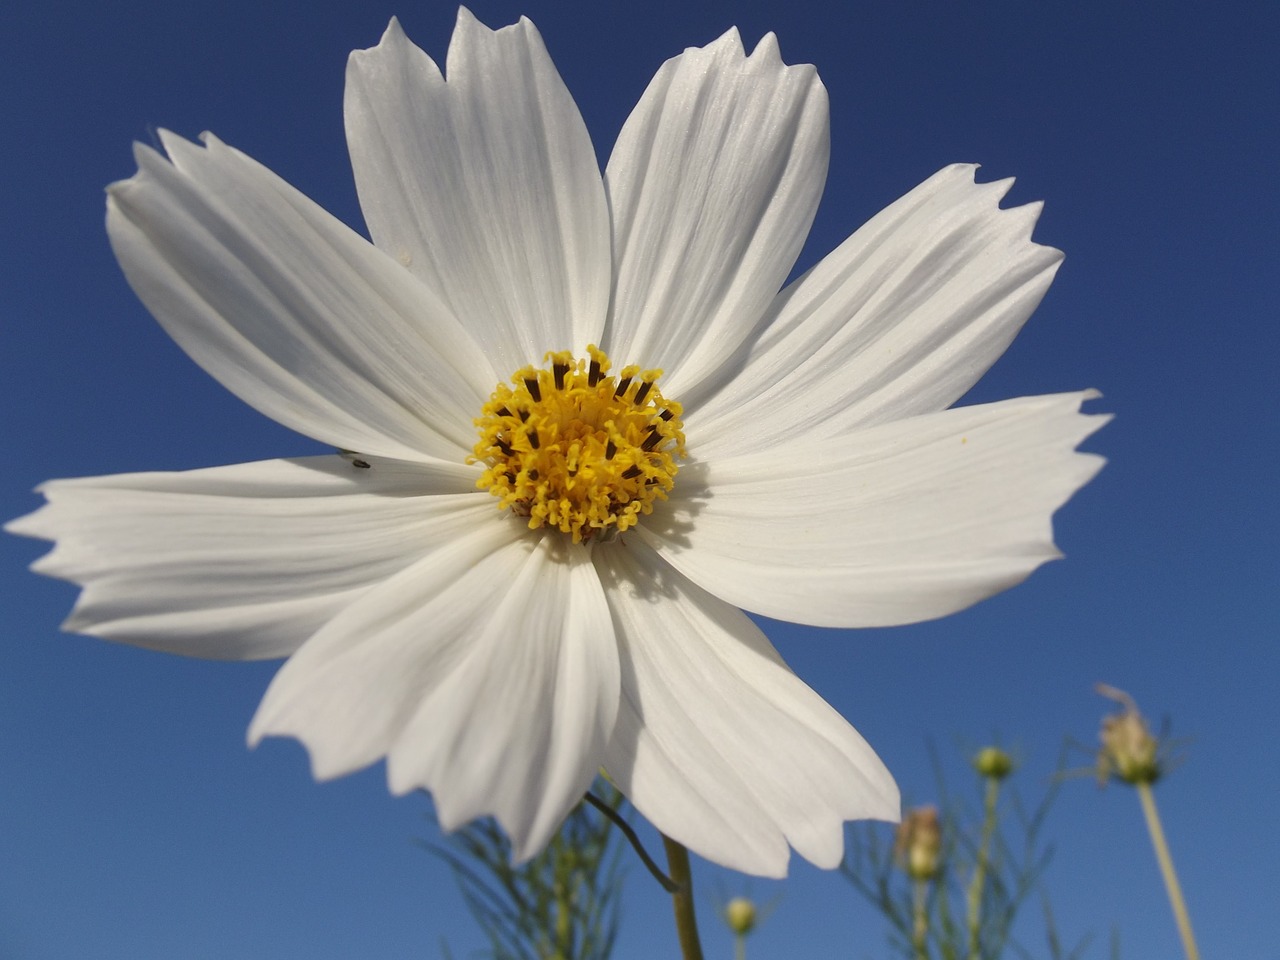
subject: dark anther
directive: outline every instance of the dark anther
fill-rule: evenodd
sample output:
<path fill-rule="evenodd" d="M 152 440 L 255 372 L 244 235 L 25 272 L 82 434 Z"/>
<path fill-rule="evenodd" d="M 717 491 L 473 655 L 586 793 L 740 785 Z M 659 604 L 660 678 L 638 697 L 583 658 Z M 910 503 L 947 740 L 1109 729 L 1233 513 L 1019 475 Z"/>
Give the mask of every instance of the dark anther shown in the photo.
<path fill-rule="evenodd" d="M 633 403 L 638 406 L 643 404 L 653 386 L 653 382 L 647 381 L 643 381 L 634 398 Z"/>
<path fill-rule="evenodd" d="M 536 402 L 541 402 L 540 386 L 536 377 L 531 378 L 524 378 L 524 384 L 532 399 Z"/>
<path fill-rule="evenodd" d="M 663 409 L 659 414 L 660 419 L 666 421 L 670 421 L 674 415 L 670 409 Z"/>
<path fill-rule="evenodd" d="M 540 440 L 536 429 L 527 432 L 527 434 L 530 444 L 533 449 L 538 449 L 540 446 Z"/>
<path fill-rule="evenodd" d="M 499 408 L 498 408 L 496 412 L 498 416 L 505 417 L 511 416 L 511 412 L 504 406 Z"/>
<path fill-rule="evenodd" d="M 606 445 L 605 452 L 605 460 L 612 460 L 617 451 L 616 445 L 612 439 L 609 439 Z"/>
<path fill-rule="evenodd" d="M 522 423 L 527 422 L 530 415 L 529 411 L 525 410 L 521 410 L 517 413 Z"/>
<path fill-rule="evenodd" d="M 537 469 L 530 469 L 527 474 L 528 479 L 531 481 L 536 481 L 539 477 L 539 473 Z"/>
<path fill-rule="evenodd" d="M 568 364 L 556 363 L 553 366 L 553 372 L 555 380 L 556 390 L 564 391 L 565 378 L 569 370 Z"/>
<path fill-rule="evenodd" d="M 614 395 L 617 398 L 623 396 L 629 387 L 632 378 L 628 377 L 621 380 L 616 387 Z"/>
<path fill-rule="evenodd" d="M 656 427 L 650 427 L 650 433 L 643 442 L 641 446 L 644 451 L 650 451 L 665 439 L 658 431 Z"/>
<path fill-rule="evenodd" d="M 634 465 L 629 468 L 621 475 L 623 479 L 633 479 L 641 474 L 643 471 L 641 467 L 637 465 Z"/>
<path fill-rule="evenodd" d="M 509 457 L 513 455 L 514 451 L 508 442 L 499 437 L 494 440 L 496 446 L 500 449 L 505 456 Z"/>
<path fill-rule="evenodd" d="M 595 387 L 601 378 L 601 370 L 599 362 L 593 359 L 590 364 L 588 382 L 590 386 Z"/>

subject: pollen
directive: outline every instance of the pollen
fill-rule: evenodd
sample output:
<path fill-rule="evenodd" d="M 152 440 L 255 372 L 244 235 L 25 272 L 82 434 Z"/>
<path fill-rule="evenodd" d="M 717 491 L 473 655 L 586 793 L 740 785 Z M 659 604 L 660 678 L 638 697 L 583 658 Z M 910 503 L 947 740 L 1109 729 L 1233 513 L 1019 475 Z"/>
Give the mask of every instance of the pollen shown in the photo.
<path fill-rule="evenodd" d="M 632 527 L 673 489 L 678 460 L 686 455 L 679 403 L 666 399 L 656 385 L 662 371 L 626 366 L 614 376 L 606 353 L 592 344 L 584 360 L 567 351 L 547 352 L 541 370 L 531 365 L 515 372 L 508 384 L 499 384 L 475 421 L 480 434 L 470 460 L 486 467 L 476 484 L 498 498 L 500 508 L 527 519 L 530 530 L 549 526 L 571 536 L 574 543 L 609 540 Z"/>

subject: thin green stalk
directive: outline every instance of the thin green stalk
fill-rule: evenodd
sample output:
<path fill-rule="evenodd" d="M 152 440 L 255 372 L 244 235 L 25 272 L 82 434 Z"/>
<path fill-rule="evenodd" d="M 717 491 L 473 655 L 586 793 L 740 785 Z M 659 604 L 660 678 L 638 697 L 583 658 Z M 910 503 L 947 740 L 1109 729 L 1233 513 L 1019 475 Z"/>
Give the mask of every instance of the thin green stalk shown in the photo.
<path fill-rule="evenodd" d="M 584 796 L 584 801 L 596 808 L 620 830 L 641 859 L 645 867 L 667 892 L 674 894 L 678 886 L 668 876 L 663 873 L 644 847 L 637 833 L 619 814 L 615 808 L 588 791 Z"/>
<path fill-rule="evenodd" d="M 989 775 L 986 779 L 983 822 L 980 844 L 968 893 L 968 911 L 967 915 L 968 947 L 967 957 L 971 960 L 980 960 L 980 939 L 982 912 L 982 903 L 990 854 L 990 847 L 997 820 L 997 805 L 1000 787 L 1000 778 Z"/>
<path fill-rule="evenodd" d="M 555 960 L 570 960 L 573 952 L 573 933 L 571 893 L 565 878 L 558 878 L 555 887 L 555 937 L 556 945 Z"/>
<path fill-rule="evenodd" d="M 746 935 L 739 933 L 735 935 L 735 960 L 746 960 Z"/>
<path fill-rule="evenodd" d="M 928 880 L 918 877 L 913 880 L 913 921 L 911 941 L 916 960 L 928 960 L 929 955 L 927 946 L 928 930 L 928 917 L 927 902 Z"/>
<path fill-rule="evenodd" d="M 683 960 L 704 960 L 697 929 L 689 858 L 687 849 L 681 844 L 663 834 L 663 840 L 668 862 L 668 875 L 677 888 L 672 894 L 674 914 Z"/>
<path fill-rule="evenodd" d="M 1189 916 L 1156 806 L 1150 782 L 1140 781 L 1135 784 L 1137 789 L 1150 835 L 1176 921 L 1186 957 L 1190 960 L 1199 960 L 1199 954 L 1192 930 Z"/>

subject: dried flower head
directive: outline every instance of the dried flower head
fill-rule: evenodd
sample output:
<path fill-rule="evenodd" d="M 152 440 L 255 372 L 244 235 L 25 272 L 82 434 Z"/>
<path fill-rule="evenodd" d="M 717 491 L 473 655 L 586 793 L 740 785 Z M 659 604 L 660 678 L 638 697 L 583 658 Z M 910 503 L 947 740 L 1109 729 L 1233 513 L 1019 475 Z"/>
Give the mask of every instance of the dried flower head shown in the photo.
<path fill-rule="evenodd" d="M 941 866 L 942 833 L 938 810 L 935 806 L 928 805 L 908 810 L 897 828 L 894 846 L 894 855 L 899 865 L 913 880 L 931 880 L 939 874 Z"/>
<path fill-rule="evenodd" d="M 1122 690 L 1099 683 L 1095 688 L 1098 693 L 1121 704 L 1122 712 L 1104 717 L 1100 733 L 1101 746 L 1097 761 L 1097 773 L 1100 784 L 1114 777 L 1133 786 L 1140 783 L 1153 784 L 1162 774 L 1159 741 L 1151 732 L 1131 696 Z"/>

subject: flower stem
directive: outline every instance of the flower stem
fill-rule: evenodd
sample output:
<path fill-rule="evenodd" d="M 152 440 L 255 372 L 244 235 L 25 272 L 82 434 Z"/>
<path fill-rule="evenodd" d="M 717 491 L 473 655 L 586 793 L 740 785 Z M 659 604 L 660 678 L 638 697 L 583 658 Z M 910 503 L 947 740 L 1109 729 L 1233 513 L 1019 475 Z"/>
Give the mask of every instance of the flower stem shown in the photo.
<path fill-rule="evenodd" d="M 1136 785 L 1153 845 L 1176 921 L 1186 957 L 1190 960 L 1199 960 L 1199 954 L 1192 930 L 1189 916 L 1159 816 L 1150 783 L 1140 780 Z"/>
<path fill-rule="evenodd" d="M 584 796 L 584 800 L 594 807 L 604 815 L 622 832 L 651 874 L 668 893 L 675 893 L 678 887 L 668 876 L 664 874 L 645 849 L 636 832 L 618 813 L 614 808 L 588 791 Z"/>
<path fill-rule="evenodd" d="M 928 930 L 927 889 L 928 881 L 922 877 L 916 877 L 913 882 L 913 913 L 912 944 L 915 960 L 928 960 L 929 955 L 927 945 Z"/>
<path fill-rule="evenodd" d="M 685 846 L 663 834 L 663 840 L 668 862 L 669 876 L 677 888 L 672 894 L 675 922 L 683 960 L 704 960 L 697 929 L 689 857 Z"/>
<path fill-rule="evenodd" d="M 557 878 L 554 886 L 555 894 L 555 951 L 552 960 L 569 960 L 573 952 L 573 937 L 572 908 L 569 890 L 564 878 Z"/>
<path fill-rule="evenodd" d="M 982 903 L 990 854 L 990 846 L 996 823 L 996 814 L 1000 785 L 1000 777 L 986 777 L 983 826 L 973 874 L 968 892 L 968 911 L 967 920 L 969 960 L 977 960 L 980 956 L 980 940 Z"/>

